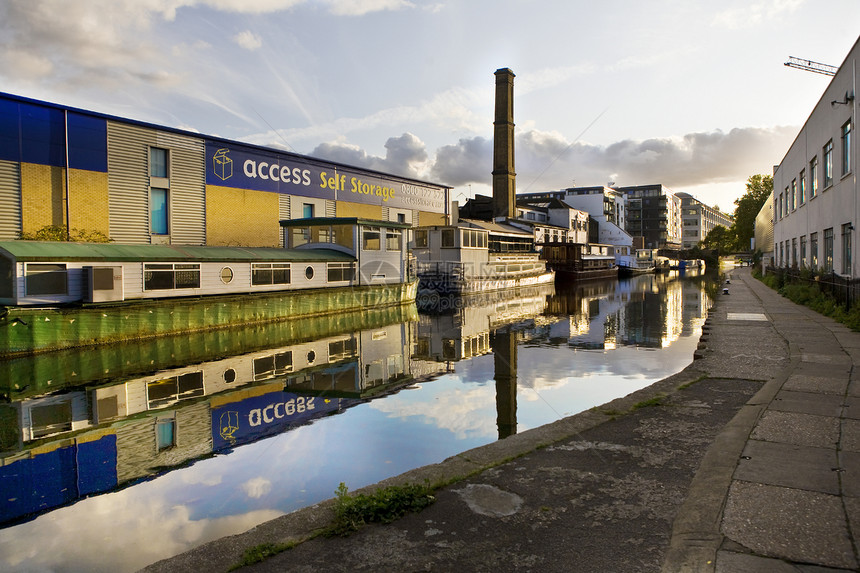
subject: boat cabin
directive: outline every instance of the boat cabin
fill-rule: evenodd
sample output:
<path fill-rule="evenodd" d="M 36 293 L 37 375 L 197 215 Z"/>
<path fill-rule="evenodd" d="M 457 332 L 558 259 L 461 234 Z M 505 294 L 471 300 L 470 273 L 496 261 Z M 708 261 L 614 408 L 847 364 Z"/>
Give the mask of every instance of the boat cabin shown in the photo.
<path fill-rule="evenodd" d="M 133 300 L 298 290 L 407 282 L 406 224 L 356 219 L 323 218 L 282 221 L 287 249 L 263 247 L 217 247 L 213 246 L 19 241 L 0 242 L 0 306 L 44 306 Z"/>

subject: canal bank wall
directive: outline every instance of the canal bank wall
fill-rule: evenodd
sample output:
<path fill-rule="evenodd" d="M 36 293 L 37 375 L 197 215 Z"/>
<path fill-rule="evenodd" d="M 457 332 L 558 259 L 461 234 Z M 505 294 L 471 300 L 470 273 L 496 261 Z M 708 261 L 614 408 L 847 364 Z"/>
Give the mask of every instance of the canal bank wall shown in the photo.
<path fill-rule="evenodd" d="M 303 543 L 241 571 L 671 571 L 792 571 L 796 565 L 855 571 L 858 565 L 855 533 L 860 527 L 856 472 L 860 471 L 860 389 L 852 379 L 854 359 L 860 361 L 860 335 L 783 298 L 751 277 L 748 269 L 734 269 L 705 322 L 695 360 L 681 372 L 634 393 L 585 412 L 510 437 L 384 481 L 359 492 L 401 483 L 449 483 L 437 491 L 435 504 L 386 526 L 369 526 L 347 538 L 309 538 L 333 518 L 332 500 L 269 521 L 243 534 L 220 539 L 148 567 L 144 571 L 225 571 L 240 561 L 244 550 L 265 543 Z"/>

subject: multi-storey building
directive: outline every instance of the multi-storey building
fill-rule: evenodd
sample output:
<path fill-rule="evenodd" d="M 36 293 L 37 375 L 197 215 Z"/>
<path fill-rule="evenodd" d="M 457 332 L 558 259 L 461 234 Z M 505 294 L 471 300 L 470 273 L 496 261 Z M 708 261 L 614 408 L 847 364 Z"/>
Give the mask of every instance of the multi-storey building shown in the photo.
<path fill-rule="evenodd" d="M 672 190 L 661 184 L 646 185 L 625 187 L 617 187 L 617 191 L 624 193 L 627 201 L 627 218 L 626 231 L 633 236 L 643 236 L 645 248 L 657 248 L 680 249 L 682 245 L 681 222 L 681 200 Z"/>
<path fill-rule="evenodd" d="M 732 217 L 716 209 L 705 204 L 687 193 L 680 192 L 676 194 L 681 200 L 682 238 L 682 248 L 687 249 L 694 247 L 708 235 L 716 226 L 731 227 L 733 223 Z"/>
<path fill-rule="evenodd" d="M 773 183 L 774 258 L 776 266 L 785 267 L 811 268 L 852 278 L 860 276 L 860 268 L 852 252 L 860 216 L 860 202 L 858 198 L 857 167 L 858 155 L 854 139 L 857 111 L 857 70 L 860 65 L 860 39 L 858 39 L 819 100 L 783 159 L 774 170 Z"/>

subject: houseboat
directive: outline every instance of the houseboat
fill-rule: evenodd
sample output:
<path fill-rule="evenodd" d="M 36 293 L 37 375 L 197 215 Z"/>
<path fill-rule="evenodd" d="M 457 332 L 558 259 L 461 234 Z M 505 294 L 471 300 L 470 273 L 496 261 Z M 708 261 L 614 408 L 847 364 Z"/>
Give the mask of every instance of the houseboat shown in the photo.
<path fill-rule="evenodd" d="M 408 224 L 355 218 L 309 218 L 281 221 L 286 249 L 176 245 L 135 245 L 22 241 L 0 242 L 0 305 L 5 305 L 0 316 L 0 356 L 4 356 L 214 328 L 256 323 L 413 302 L 418 284 L 409 275 L 407 241 Z"/>
<path fill-rule="evenodd" d="M 655 272 L 656 268 L 655 259 L 655 251 L 652 249 L 634 249 L 631 247 L 615 248 L 615 258 L 619 276 L 626 277 Z"/>
<path fill-rule="evenodd" d="M 503 223 L 464 219 L 460 219 L 455 225 L 420 227 L 414 231 L 413 253 L 417 263 L 417 274 L 419 281 L 419 291 L 428 291 L 446 294 L 467 294 L 551 283 L 554 279 L 554 274 L 539 257 L 535 249 L 533 234 Z"/>
<path fill-rule="evenodd" d="M 616 278 L 618 274 L 618 268 L 612 246 L 599 244 L 563 243 L 545 243 L 540 256 L 546 263 L 548 267 L 557 273 L 560 279 L 569 280 L 584 280 L 608 278 Z"/>

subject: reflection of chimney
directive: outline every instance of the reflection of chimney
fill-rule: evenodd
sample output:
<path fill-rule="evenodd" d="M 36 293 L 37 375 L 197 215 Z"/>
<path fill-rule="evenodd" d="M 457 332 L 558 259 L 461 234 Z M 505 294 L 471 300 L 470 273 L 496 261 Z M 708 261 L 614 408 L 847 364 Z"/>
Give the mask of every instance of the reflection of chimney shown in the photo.
<path fill-rule="evenodd" d="M 493 218 L 515 217 L 515 197 L 514 144 L 513 99 L 513 83 L 514 73 L 508 68 L 496 70 L 496 87 L 494 135 L 493 192 Z"/>
<path fill-rule="evenodd" d="M 494 357 L 494 377 L 496 384 L 497 423 L 499 439 L 505 438 L 517 433 L 517 341 L 516 334 L 509 326 L 491 333 L 490 342 Z"/>

